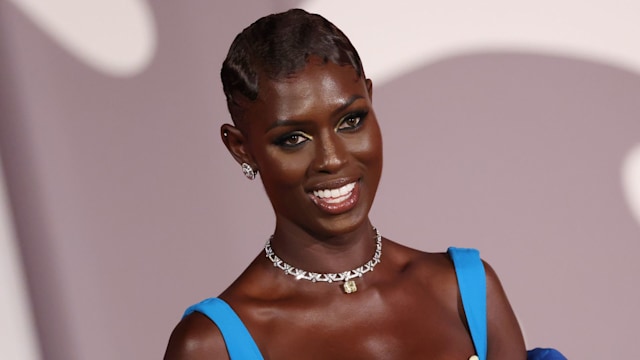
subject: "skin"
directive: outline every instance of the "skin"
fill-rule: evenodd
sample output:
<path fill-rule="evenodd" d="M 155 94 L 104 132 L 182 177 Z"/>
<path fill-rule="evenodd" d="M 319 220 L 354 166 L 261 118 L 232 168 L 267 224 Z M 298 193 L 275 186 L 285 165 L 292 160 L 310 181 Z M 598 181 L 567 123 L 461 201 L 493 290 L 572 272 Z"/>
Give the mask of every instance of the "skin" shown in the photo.
<path fill-rule="evenodd" d="M 352 67 L 320 62 L 312 57 L 305 69 L 282 81 L 261 79 L 258 100 L 246 103 L 245 116 L 236 127 L 227 124 L 222 127 L 223 140 L 238 163 L 246 162 L 258 170 L 276 215 L 276 224 L 272 246 L 277 255 L 294 266 L 315 272 L 337 272 L 354 268 L 368 261 L 374 252 L 373 232 L 368 216 L 379 182 L 382 166 L 382 140 L 372 104 L 372 82 L 357 76 Z M 474 352 L 461 304 L 453 265 L 446 254 L 419 252 L 384 238 L 382 258 L 375 270 L 356 280 L 358 292 L 344 295 L 340 284 L 314 283 L 284 275 L 261 253 L 235 282 L 219 296 L 236 311 L 251 333 L 265 359 L 468 359 Z M 526 358 L 524 343 L 518 324 L 495 272 L 485 263 L 487 276 L 488 360 L 517 360 Z M 204 315 L 194 313 L 182 319 L 171 335 L 165 359 L 228 359 L 224 342 L 216 326 Z M 338 211 L 324 209 L 315 203 L 312 190 L 337 187 L 349 182 L 357 182 L 358 195 L 355 203 Z"/>

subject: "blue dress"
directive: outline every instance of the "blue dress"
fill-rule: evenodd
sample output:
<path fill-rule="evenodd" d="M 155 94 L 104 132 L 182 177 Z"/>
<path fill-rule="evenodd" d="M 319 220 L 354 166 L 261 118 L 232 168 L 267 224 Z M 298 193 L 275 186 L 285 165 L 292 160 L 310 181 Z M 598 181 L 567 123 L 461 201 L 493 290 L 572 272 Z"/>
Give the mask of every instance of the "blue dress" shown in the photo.
<path fill-rule="evenodd" d="M 451 247 L 447 250 L 454 263 L 459 288 L 465 313 L 471 334 L 476 353 L 480 360 L 486 360 L 487 344 L 486 299 L 486 281 L 484 267 L 477 250 Z M 221 332 L 226 345 L 230 360 L 263 360 L 263 356 L 251 335 L 238 316 L 226 302 L 218 298 L 210 298 L 190 306 L 185 312 L 183 317 L 195 312 L 200 312 L 213 321 Z M 527 360 L 567 360 L 560 353 L 553 349 L 536 348 L 527 352 Z"/>
<path fill-rule="evenodd" d="M 188 315 L 195 311 L 202 313 L 211 319 L 216 325 L 221 332 L 227 348 L 227 351 L 231 360 L 264 360 L 255 342 L 246 328 L 240 319 L 230 306 L 224 300 L 217 298 L 209 298 L 188 308 L 185 312 L 183 317 Z"/>

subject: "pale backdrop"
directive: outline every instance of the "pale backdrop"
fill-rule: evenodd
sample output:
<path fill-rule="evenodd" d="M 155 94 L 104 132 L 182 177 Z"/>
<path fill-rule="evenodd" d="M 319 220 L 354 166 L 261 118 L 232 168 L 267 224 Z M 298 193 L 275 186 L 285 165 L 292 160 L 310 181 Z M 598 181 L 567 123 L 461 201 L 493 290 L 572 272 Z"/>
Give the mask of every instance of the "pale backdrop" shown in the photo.
<path fill-rule="evenodd" d="M 640 33 L 640 5 L 604 2 L 540 1 L 530 5 L 495 0 L 474 4 L 456 1 L 332 2 L 282 0 L 237 2 L 115 0 L 91 5 L 79 0 L 0 0 L 0 150 L 10 202 L 2 200 L 0 218 L 4 244 L 15 250 L 0 269 L 20 290 L 26 273 L 31 301 L 3 284 L 0 306 L 6 311 L 23 314 L 12 321 L 26 330 L 0 340 L 0 359 L 7 343 L 20 344 L 24 353 L 37 358 L 30 318 L 35 317 L 43 360 L 157 359 L 162 356 L 170 332 L 187 305 L 221 292 L 259 252 L 273 228 L 273 214 L 259 182 L 247 182 L 219 139 L 219 126 L 229 120 L 218 78 L 219 66 L 234 35 L 261 15 L 298 6 L 322 13 L 346 31 L 361 52 L 366 72 L 374 81 L 374 104 L 383 130 L 386 168 L 372 215 L 375 225 L 389 238 L 426 251 L 442 251 L 449 245 L 477 247 L 499 273 L 530 346 L 555 346 L 575 359 L 617 359 L 633 357 L 640 293 L 635 286 L 640 267 L 635 259 L 640 250 L 640 58 L 636 35 Z"/>

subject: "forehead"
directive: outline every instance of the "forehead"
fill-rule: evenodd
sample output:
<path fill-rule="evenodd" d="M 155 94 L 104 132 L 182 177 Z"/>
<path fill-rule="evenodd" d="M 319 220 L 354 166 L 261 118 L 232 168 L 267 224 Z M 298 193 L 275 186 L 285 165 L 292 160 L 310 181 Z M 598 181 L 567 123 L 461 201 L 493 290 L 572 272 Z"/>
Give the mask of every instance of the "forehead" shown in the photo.
<path fill-rule="evenodd" d="M 280 80 L 261 79 L 257 99 L 251 107 L 255 111 L 249 111 L 253 113 L 259 112 L 261 118 L 282 119 L 304 117 L 337 108 L 350 101 L 355 97 L 368 99 L 366 84 L 363 78 L 358 76 L 353 66 L 342 66 L 329 62 L 325 64 L 317 62 L 309 62 L 302 70 L 287 78 Z"/>

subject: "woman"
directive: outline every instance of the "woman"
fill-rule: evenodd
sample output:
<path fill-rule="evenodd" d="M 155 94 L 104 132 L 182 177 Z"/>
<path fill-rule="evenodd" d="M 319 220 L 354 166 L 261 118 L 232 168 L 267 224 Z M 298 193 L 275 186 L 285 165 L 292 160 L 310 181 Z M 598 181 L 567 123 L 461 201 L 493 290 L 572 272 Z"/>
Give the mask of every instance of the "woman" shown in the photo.
<path fill-rule="evenodd" d="M 238 279 L 215 300 L 210 300 L 189 309 L 172 334 L 164 359 L 229 359 L 234 348 L 245 348 L 249 355 L 234 355 L 242 358 L 290 359 L 473 359 L 476 352 L 470 335 L 453 264 L 449 256 L 443 253 L 426 253 L 405 247 L 379 235 L 368 218 L 382 171 L 382 144 L 380 131 L 372 105 L 372 82 L 366 78 L 358 54 L 344 34 L 324 18 L 297 9 L 261 18 L 235 38 L 220 74 L 234 126 L 226 124 L 221 127 L 222 140 L 247 177 L 253 179 L 258 172 L 276 215 L 275 230 L 265 248 Z M 526 359 L 526 354 L 520 329 L 496 275 L 489 265 L 484 264 L 486 275 L 487 359 Z M 229 318 L 211 321 L 220 312 Z M 207 315 L 209 305 L 217 307 L 213 315 Z"/>

